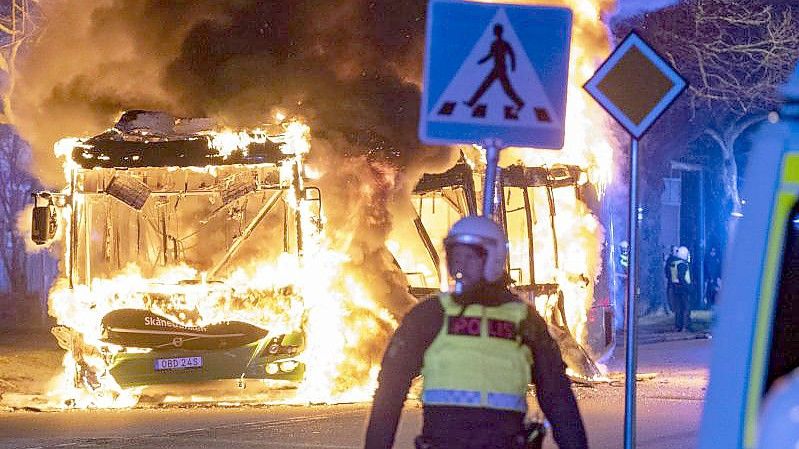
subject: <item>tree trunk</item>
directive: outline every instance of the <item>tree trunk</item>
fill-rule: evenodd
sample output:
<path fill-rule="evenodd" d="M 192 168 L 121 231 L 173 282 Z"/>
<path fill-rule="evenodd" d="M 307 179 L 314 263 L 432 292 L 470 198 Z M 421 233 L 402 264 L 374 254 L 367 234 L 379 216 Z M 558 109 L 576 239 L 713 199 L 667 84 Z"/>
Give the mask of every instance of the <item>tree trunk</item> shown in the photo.
<path fill-rule="evenodd" d="M 734 151 L 735 144 L 740 136 L 750 127 L 765 120 L 767 116 L 763 115 L 755 115 L 757 116 L 746 117 L 737 121 L 722 132 L 709 128 L 704 133 L 711 137 L 719 146 L 723 160 L 722 167 L 722 179 L 726 200 L 731 204 L 731 214 L 734 218 L 742 216 L 742 205 L 738 185 L 738 169 Z"/>

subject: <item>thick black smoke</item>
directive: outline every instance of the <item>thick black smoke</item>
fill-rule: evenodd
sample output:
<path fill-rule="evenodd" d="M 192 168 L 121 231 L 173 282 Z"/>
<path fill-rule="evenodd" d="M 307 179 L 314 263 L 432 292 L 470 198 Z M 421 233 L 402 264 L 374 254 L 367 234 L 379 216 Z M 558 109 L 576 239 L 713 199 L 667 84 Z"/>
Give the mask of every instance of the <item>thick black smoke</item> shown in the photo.
<path fill-rule="evenodd" d="M 447 158 L 449 153 L 421 148 L 415 135 L 418 119 L 419 90 L 407 73 L 419 72 L 412 66 L 419 65 L 423 1 L 413 8 L 396 9 L 395 2 L 294 2 L 268 2 L 240 5 L 227 11 L 228 21 L 208 20 L 198 24 L 188 33 L 178 57 L 166 68 L 165 79 L 170 90 L 177 93 L 180 103 L 190 114 L 222 117 L 226 122 L 252 126 L 263 120 L 264 112 L 276 107 L 304 116 L 319 142 L 312 153 L 312 162 L 323 168 L 322 188 L 327 200 L 326 215 L 330 221 L 329 234 L 338 240 L 356 238 L 349 247 L 353 268 L 359 268 L 374 296 L 388 300 L 387 306 L 397 313 L 407 306 L 406 282 L 398 274 L 384 245 L 391 223 L 391 205 L 407 199 L 407 194 L 423 168 L 433 168 L 428 163 Z M 391 16 L 404 26 L 392 28 L 379 19 Z"/>
<path fill-rule="evenodd" d="M 416 136 L 426 1 L 354 0 L 328 2 L 316 0 L 257 1 L 253 0 L 68 0 L 41 4 L 45 19 L 38 36 L 23 49 L 11 97 L 11 115 L 16 127 L 34 148 L 34 171 L 46 184 L 56 187 L 64 184 L 61 163 L 52 155 L 52 144 L 61 137 L 91 135 L 111 126 L 122 111 L 129 109 L 160 109 L 181 116 L 211 116 L 230 126 L 249 126 L 267 122 L 277 108 L 310 124 L 314 141 L 311 163 L 330 168 L 348 166 L 347 170 L 323 168 L 322 186 L 328 186 L 325 202 L 331 233 L 343 239 L 352 231 L 356 235 L 348 250 L 378 295 L 386 295 L 391 309 L 397 311 L 408 306 L 403 285 L 383 244 L 392 224 L 394 205 L 408 201 L 408 193 L 422 172 L 444 168 L 453 156 L 449 150 L 421 147 Z"/>
<path fill-rule="evenodd" d="M 25 49 L 11 97 L 12 117 L 18 129 L 35 147 L 36 174 L 53 186 L 61 182 L 59 167 L 51 155 L 52 143 L 62 137 L 96 132 L 109 127 L 122 110 L 136 108 L 164 109 L 182 116 L 210 116 L 224 120 L 227 124 L 244 126 L 263 123 L 277 106 L 308 121 L 317 136 L 339 132 L 353 144 L 351 151 L 375 150 L 366 147 L 376 141 L 403 165 L 405 155 L 419 156 L 416 134 L 419 94 L 416 86 L 421 67 L 425 1 L 404 2 L 355 0 L 330 2 L 312 1 L 213 1 L 75 0 L 43 4 L 45 21 L 39 37 Z"/>

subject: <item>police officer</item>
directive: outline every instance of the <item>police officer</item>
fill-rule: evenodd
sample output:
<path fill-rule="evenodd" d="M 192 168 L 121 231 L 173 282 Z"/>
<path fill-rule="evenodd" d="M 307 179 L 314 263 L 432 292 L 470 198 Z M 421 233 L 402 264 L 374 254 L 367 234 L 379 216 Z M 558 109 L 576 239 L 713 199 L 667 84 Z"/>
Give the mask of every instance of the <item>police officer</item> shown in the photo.
<path fill-rule="evenodd" d="M 678 260 L 677 253 L 678 247 L 671 244 L 669 252 L 664 264 L 664 273 L 666 285 L 666 304 L 664 308 L 667 312 L 674 310 L 674 293 L 671 280 L 671 265 Z"/>
<path fill-rule="evenodd" d="M 615 261 L 615 277 L 613 286 L 614 288 L 614 307 L 616 316 L 625 316 L 625 299 L 627 290 L 629 270 L 629 244 L 625 239 L 617 245 L 617 253 Z M 621 322 L 617 321 L 617 324 Z"/>
<path fill-rule="evenodd" d="M 619 245 L 619 252 L 618 263 L 620 270 L 624 272 L 625 276 L 628 272 L 629 268 L 629 244 L 626 240 L 622 240 Z"/>
<path fill-rule="evenodd" d="M 451 229 L 445 241 L 448 271 L 455 283 L 452 293 L 444 293 L 419 303 L 406 315 L 384 354 L 365 441 L 365 449 L 387 449 L 392 447 L 403 404 L 412 381 L 419 374 L 423 374 L 423 433 L 416 439 L 416 447 L 422 449 L 521 449 L 525 447 L 526 396 L 528 385 L 532 379 L 541 409 L 552 424 L 554 437 L 560 449 L 587 449 L 587 440 L 582 421 L 558 347 L 548 333 L 546 324 L 534 309 L 508 290 L 506 283 L 507 242 L 500 227 L 488 218 L 471 216 L 460 220 Z"/>
<path fill-rule="evenodd" d="M 675 314 L 675 330 L 679 332 L 684 330 L 691 331 L 690 306 L 690 302 L 692 291 L 692 286 L 689 262 L 690 255 L 689 250 L 684 246 L 680 246 L 677 251 L 677 258 L 670 263 L 669 268 L 671 288 L 673 299 L 672 307 Z"/>

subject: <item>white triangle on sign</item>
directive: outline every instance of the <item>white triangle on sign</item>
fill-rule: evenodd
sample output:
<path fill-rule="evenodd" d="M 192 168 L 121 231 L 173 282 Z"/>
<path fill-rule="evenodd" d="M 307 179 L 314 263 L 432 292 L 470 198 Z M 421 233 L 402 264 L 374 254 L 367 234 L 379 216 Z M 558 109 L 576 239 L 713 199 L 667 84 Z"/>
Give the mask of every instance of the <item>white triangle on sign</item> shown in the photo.
<path fill-rule="evenodd" d="M 553 108 L 537 73 L 525 51 L 503 8 L 500 8 L 428 115 L 430 121 L 501 126 L 560 128 L 560 117 Z M 497 40 L 494 29 L 498 25 L 502 27 L 501 39 L 511 47 L 516 61 L 515 71 L 511 69 L 511 59 L 506 51 L 504 69 L 491 57 L 492 46 Z M 468 104 L 477 94 L 482 85 L 490 80 L 490 76 L 493 80 L 481 96 L 472 104 Z M 510 82 L 510 92 L 504 87 L 503 76 Z M 517 99 L 522 99 L 523 105 L 519 109 Z M 478 62 L 483 59 L 487 59 L 482 63 Z"/>

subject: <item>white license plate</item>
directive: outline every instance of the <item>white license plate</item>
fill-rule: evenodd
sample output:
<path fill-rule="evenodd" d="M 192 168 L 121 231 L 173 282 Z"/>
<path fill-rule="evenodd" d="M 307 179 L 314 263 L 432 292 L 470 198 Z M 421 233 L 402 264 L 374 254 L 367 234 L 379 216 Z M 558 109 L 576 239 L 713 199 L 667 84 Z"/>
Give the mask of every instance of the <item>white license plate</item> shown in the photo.
<path fill-rule="evenodd" d="M 156 371 L 167 370 L 176 370 L 194 368 L 199 368 L 203 366 L 203 358 L 199 356 L 195 356 L 193 357 L 180 357 L 174 358 L 156 359 L 154 367 Z"/>

